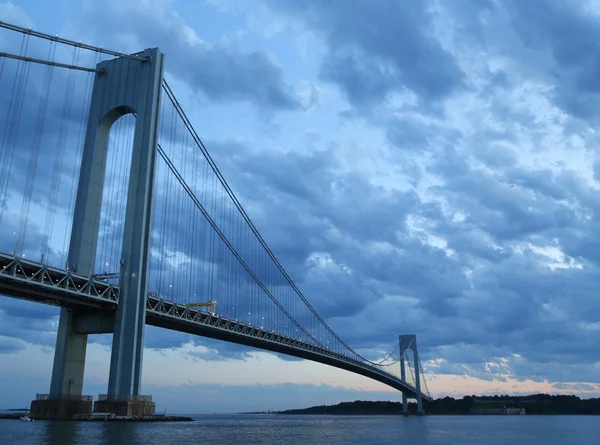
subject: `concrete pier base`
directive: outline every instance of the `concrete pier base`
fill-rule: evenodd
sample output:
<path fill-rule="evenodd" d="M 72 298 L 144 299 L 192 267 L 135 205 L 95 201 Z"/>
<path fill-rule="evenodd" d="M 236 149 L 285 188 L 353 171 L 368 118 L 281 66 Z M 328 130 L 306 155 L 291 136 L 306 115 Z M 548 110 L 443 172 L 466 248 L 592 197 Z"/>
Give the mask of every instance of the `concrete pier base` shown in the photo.
<path fill-rule="evenodd" d="M 125 400 L 114 400 L 108 399 L 106 395 L 99 395 L 98 400 L 94 404 L 94 413 L 110 413 L 119 416 L 136 416 L 138 417 L 151 416 L 155 414 L 155 404 L 152 400 L 152 396 L 131 396 Z"/>
<path fill-rule="evenodd" d="M 92 411 L 92 396 L 79 396 L 70 398 L 52 399 L 42 394 L 32 401 L 30 409 L 30 417 L 36 420 L 65 420 L 70 419 L 74 416 L 79 415 L 90 415 Z"/>

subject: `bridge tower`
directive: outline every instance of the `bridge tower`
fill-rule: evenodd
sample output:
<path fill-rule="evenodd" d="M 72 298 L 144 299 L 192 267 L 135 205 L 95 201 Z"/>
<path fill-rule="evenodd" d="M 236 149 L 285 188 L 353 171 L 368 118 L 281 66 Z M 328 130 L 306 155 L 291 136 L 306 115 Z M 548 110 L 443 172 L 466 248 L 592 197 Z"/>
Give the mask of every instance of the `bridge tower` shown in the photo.
<path fill-rule="evenodd" d="M 117 413 L 123 415 L 149 414 L 154 412 L 154 404 L 149 396 L 140 396 L 149 256 L 149 246 L 158 126 L 164 55 L 156 47 L 136 54 L 140 59 L 122 57 L 101 62 L 96 67 L 103 72 L 95 74 L 80 173 L 68 259 L 68 270 L 89 276 L 94 272 L 110 128 L 120 116 L 132 113 L 136 116 L 119 276 L 120 300 L 115 313 L 83 311 L 63 307 L 60 313 L 49 400 L 32 403 L 32 412 L 38 411 L 42 417 L 63 418 L 91 411 L 91 400 L 82 397 L 83 378 L 88 335 L 96 333 L 113 333 L 108 392 L 96 402 L 95 411 Z"/>
<path fill-rule="evenodd" d="M 420 377 L 419 360 L 416 337 L 414 334 L 404 334 L 399 336 L 401 371 L 401 379 L 406 381 L 406 353 L 410 350 L 412 350 L 415 364 L 415 382 L 417 406 L 417 414 L 421 415 L 424 414 L 422 403 L 422 397 Z M 405 392 L 402 393 L 403 412 L 404 416 L 408 414 L 408 398 Z"/>

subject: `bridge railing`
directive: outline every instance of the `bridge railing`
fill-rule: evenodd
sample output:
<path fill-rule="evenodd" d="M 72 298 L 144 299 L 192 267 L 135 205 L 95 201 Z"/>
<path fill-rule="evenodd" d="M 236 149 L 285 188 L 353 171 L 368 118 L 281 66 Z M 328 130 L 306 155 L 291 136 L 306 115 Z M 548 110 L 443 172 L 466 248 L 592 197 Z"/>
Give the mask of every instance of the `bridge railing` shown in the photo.
<path fill-rule="evenodd" d="M 393 369 L 387 369 L 392 363 L 377 366 L 368 361 L 359 360 L 345 353 L 341 353 L 304 340 L 299 338 L 291 337 L 273 330 L 268 330 L 243 322 L 207 312 L 168 300 L 153 295 L 148 297 L 146 308 L 149 314 L 154 314 L 160 317 L 174 318 L 186 323 L 190 323 L 208 326 L 213 330 L 217 330 L 238 337 L 252 337 L 266 343 L 273 343 L 294 349 L 308 351 L 314 356 L 319 356 L 327 358 L 327 364 L 333 359 L 338 363 L 345 363 L 368 371 L 372 374 L 377 374 L 395 382 L 400 382 L 415 390 L 414 382 L 405 381 L 400 378 L 399 373 L 389 372 Z M 397 348 L 386 359 L 390 357 Z"/>

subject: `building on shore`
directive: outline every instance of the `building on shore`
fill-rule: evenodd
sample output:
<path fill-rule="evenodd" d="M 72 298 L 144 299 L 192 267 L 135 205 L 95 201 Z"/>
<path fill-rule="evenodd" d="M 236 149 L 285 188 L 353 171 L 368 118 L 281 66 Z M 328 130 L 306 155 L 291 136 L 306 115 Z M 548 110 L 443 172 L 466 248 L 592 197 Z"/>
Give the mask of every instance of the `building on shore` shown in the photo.
<path fill-rule="evenodd" d="M 476 399 L 474 405 L 470 410 L 470 414 L 483 415 L 522 415 L 526 414 L 525 408 L 519 407 L 510 407 L 512 400 L 498 400 L 480 399 Z"/>

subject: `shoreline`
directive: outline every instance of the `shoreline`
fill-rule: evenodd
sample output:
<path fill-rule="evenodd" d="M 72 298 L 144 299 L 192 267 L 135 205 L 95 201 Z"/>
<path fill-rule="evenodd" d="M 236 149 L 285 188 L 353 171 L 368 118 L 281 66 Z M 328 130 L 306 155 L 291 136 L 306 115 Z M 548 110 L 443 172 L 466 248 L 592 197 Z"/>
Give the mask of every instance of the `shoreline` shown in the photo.
<path fill-rule="evenodd" d="M 561 395 L 534 394 L 522 396 L 497 395 L 489 396 L 466 396 L 461 399 L 456 399 L 449 397 L 439 398 L 429 402 L 423 403 L 423 411 L 428 415 L 510 415 L 600 415 L 600 398 L 582 399 L 574 395 Z M 292 409 L 275 412 L 269 411 L 274 414 L 295 415 L 404 415 L 402 403 L 398 401 L 357 401 L 351 402 L 344 402 L 334 405 L 323 405 L 300 409 Z M 408 415 L 415 415 L 417 410 L 416 404 L 411 401 L 408 405 Z"/>
<path fill-rule="evenodd" d="M 48 420 L 51 421 L 66 421 L 89 422 L 173 422 L 194 421 L 194 419 L 188 416 L 173 416 L 159 415 L 139 417 L 135 416 L 109 416 L 89 415 L 87 416 L 75 416 L 69 419 L 59 420 Z M 23 412 L 0 413 L 0 420 L 18 420 L 26 414 L 26 412 L 22 411 Z M 47 419 L 41 419 L 31 418 L 36 421 L 44 421 Z"/>

